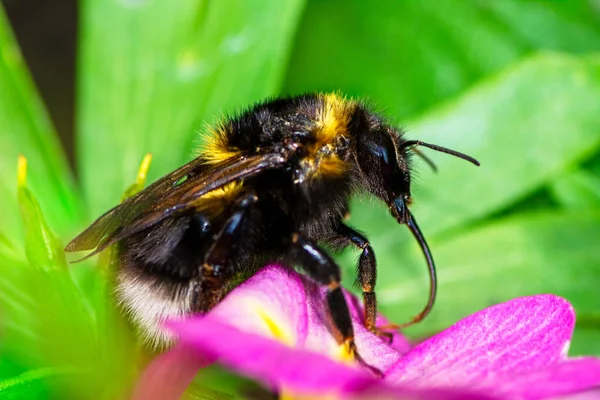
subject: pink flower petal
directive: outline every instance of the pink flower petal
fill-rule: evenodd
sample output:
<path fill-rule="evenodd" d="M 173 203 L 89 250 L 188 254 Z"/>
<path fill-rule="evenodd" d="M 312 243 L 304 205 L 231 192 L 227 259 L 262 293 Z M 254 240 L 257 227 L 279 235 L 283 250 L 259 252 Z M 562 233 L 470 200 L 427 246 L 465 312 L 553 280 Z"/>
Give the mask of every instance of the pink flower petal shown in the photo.
<path fill-rule="evenodd" d="M 390 330 L 391 338 L 391 343 L 386 339 L 383 341 L 390 346 L 394 350 L 401 355 L 405 354 L 410 350 L 412 346 L 408 339 L 397 330 Z M 361 300 L 348 291 L 345 291 L 346 298 L 353 321 L 360 321 L 362 326 L 364 327 L 364 308 Z M 377 314 L 376 325 L 378 327 L 383 327 L 391 325 L 391 322 L 385 318 L 382 314 Z"/>
<path fill-rule="evenodd" d="M 516 299 L 478 312 L 460 321 L 446 330 L 416 346 L 388 371 L 388 380 L 395 383 L 407 383 L 421 387 L 471 387 L 481 384 L 483 380 L 504 374 L 534 371 L 550 364 L 557 363 L 565 358 L 574 325 L 574 311 L 566 300 L 553 295 L 539 295 Z"/>
<path fill-rule="evenodd" d="M 213 316 L 218 316 L 220 321 L 229 324 L 247 332 L 257 333 L 267 337 L 273 337 L 291 346 L 297 345 L 306 349 L 325 354 L 334 359 L 341 361 L 348 358 L 332 332 L 325 295 L 327 289 L 291 269 L 273 265 L 264 268 L 232 292 L 209 313 Z M 409 347 L 408 341 L 399 333 L 394 334 L 395 347 L 389 345 L 386 338 L 377 337 L 365 329 L 362 314 L 362 307 L 359 300 L 349 292 L 345 292 L 354 325 L 356 343 L 362 357 L 372 366 L 384 372 L 399 359 L 400 353 L 395 349 L 400 348 L 406 351 Z M 380 315 L 380 321 L 387 323 Z"/>
<path fill-rule="evenodd" d="M 504 394 L 512 399 L 543 399 L 568 394 L 582 392 L 589 389 L 600 387 L 600 359 L 585 357 L 571 359 L 547 366 L 528 373 L 515 373 L 485 382 L 485 386 L 494 392 Z M 596 399 L 600 398 L 596 392 Z"/>
<path fill-rule="evenodd" d="M 190 353 L 188 349 L 179 346 L 172 349 L 168 352 L 157 357 L 152 361 L 139 378 L 132 396 L 132 400 L 161 400 L 180 399 L 196 375 L 198 370 L 212 363 L 213 360 Z"/>
<path fill-rule="evenodd" d="M 424 389 L 418 390 L 402 388 L 397 388 L 381 385 L 376 387 L 371 388 L 355 393 L 350 393 L 344 396 L 338 397 L 347 400 L 370 400 L 374 399 L 381 400 L 506 400 L 499 397 L 495 397 L 487 394 L 475 393 L 463 390 L 458 390 Z"/>
<path fill-rule="evenodd" d="M 600 399 L 600 387 L 596 387 L 595 389 L 587 390 L 587 391 L 574 394 L 565 395 L 565 396 L 554 397 L 553 400 L 596 400 Z"/>
<path fill-rule="evenodd" d="M 361 400 L 371 399 L 440 400 L 492 400 L 497 398 L 462 390 L 417 389 L 402 387 L 391 387 L 363 370 L 335 362 L 326 356 L 301 349 L 294 349 L 273 340 L 239 330 L 207 316 L 194 318 L 186 321 L 172 322 L 168 324 L 180 337 L 180 347 L 203 358 L 219 357 L 218 361 L 235 371 L 264 383 L 270 388 L 283 388 L 287 394 L 298 395 L 310 395 L 326 398 Z"/>
<path fill-rule="evenodd" d="M 296 271 L 275 265 L 271 265 L 262 269 L 226 296 L 210 313 L 224 322 L 229 321 L 238 328 L 245 331 L 261 334 L 268 337 L 275 337 L 279 340 L 291 345 L 304 342 L 307 334 L 307 303 L 303 281 Z"/>
<path fill-rule="evenodd" d="M 180 344 L 194 350 L 201 357 L 218 357 L 218 361 L 235 371 L 258 380 L 274 388 L 285 388 L 295 393 L 322 394 L 356 391 L 377 383 L 376 379 L 363 370 L 347 366 L 316 353 L 301 349 L 289 347 L 279 342 L 255 334 L 247 333 L 226 324 L 209 315 L 205 317 L 195 317 L 185 321 L 171 322 L 167 325 L 179 336 Z"/>
<path fill-rule="evenodd" d="M 308 336 L 304 347 L 311 350 L 324 354 L 332 358 L 349 362 L 349 356 L 344 353 L 343 349 L 336 340 L 331 326 L 326 297 L 327 289 L 308 279 L 304 279 L 308 302 Z M 353 324 L 355 342 L 360 356 L 371 366 L 383 372 L 400 359 L 401 354 L 395 348 L 389 345 L 387 338 L 377 336 L 366 329 L 359 300 L 346 290 L 345 297 L 348 304 Z M 398 346 L 406 347 L 407 340 L 399 334 L 395 337 L 399 340 Z"/>

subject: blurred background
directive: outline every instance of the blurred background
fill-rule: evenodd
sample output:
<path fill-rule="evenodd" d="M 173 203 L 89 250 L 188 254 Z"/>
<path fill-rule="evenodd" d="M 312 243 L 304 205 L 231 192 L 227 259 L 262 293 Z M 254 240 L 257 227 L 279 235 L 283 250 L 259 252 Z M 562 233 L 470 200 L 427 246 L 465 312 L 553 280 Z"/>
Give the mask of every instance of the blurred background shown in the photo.
<path fill-rule="evenodd" d="M 193 149 L 202 145 L 198 132 L 223 113 L 233 113 L 262 98 L 314 91 L 337 91 L 367 101 L 413 137 L 468 153 L 482 162 L 479 168 L 443 154 L 422 150 L 439 166 L 438 174 L 416 159 L 413 210 L 429 242 L 438 266 L 439 294 L 434 311 L 426 321 L 406 331 L 414 339 L 430 336 L 476 310 L 511 298 L 538 293 L 554 293 L 566 297 L 576 308 L 578 320 L 570 354 L 600 354 L 600 2 L 594 0 L 548 1 L 516 0 L 428 1 L 293 0 L 282 2 L 253 0 L 154 2 L 147 0 L 62 0 L 4 0 L 5 17 L 0 14 L 0 193 L 2 212 L 0 231 L 12 248 L 12 263 L 24 259 L 24 229 L 19 217 L 15 183 L 17 154 L 25 153 L 30 161 L 29 183 L 51 227 L 65 243 L 80 229 L 118 201 L 124 189 L 133 182 L 143 154 L 154 153 L 149 179 L 153 180 L 193 157 Z M 367 199 L 357 199 L 353 205 L 351 223 L 370 237 L 379 263 L 378 293 L 381 311 L 395 323 L 408 321 L 427 302 L 428 284 L 424 260 L 408 231 L 395 223 L 383 206 Z M 352 287 L 357 252 L 339 255 L 347 287 Z M 92 271 L 82 281 L 94 280 Z"/>

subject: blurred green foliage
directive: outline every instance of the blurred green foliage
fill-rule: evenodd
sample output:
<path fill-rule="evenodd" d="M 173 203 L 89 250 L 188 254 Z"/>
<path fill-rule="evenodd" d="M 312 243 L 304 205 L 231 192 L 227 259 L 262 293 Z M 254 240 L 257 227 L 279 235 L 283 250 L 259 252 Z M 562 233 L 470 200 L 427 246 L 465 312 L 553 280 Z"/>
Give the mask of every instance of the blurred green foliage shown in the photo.
<path fill-rule="evenodd" d="M 600 9 L 595 1 L 452 0 L 422 1 L 297 0 L 282 2 L 252 0 L 153 2 L 142 0 L 81 0 L 77 86 L 77 158 L 81 190 L 75 184 L 43 106 L 31 81 L 4 16 L 0 11 L 0 305 L 2 333 L 0 360 L 0 394 L 5 398 L 31 397 L 108 398 L 124 390 L 135 374 L 137 351 L 109 298 L 103 275 L 89 263 L 66 269 L 58 242 L 70 239 L 75 232 L 117 202 L 134 179 L 144 153 L 154 153 L 150 181 L 193 158 L 193 149 L 201 144 L 197 132 L 224 113 L 231 113 L 267 96 L 336 90 L 371 101 L 388 117 L 405 128 L 410 136 L 469 153 L 482 161 L 478 169 L 452 157 L 429 153 L 441 170 L 435 175 L 418 159 L 414 212 L 428 239 L 438 265 L 440 285 L 437 305 L 429 319 L 408 331 L 413 336 L 426 336 L 481 308 L 517 296 L 549 292 L 567 297 L 579 315 L 571 354 L 600 354 L 600 80 Z M 427 278 L 421 254 L 406 229 L 398 226 L 379 203 L 358 201 L 353 206 L 351 223 L 369 234 L 380 264 L 378 290 L 381 309 L 392 321 L 403 322 L 419 311 L 427 297 Z M 196 385 L 240 392 L 247 384 L 223 384 L 236 378 L 217 370 Z M 17 189 L 17 156 L 22 153 L 29 161 L 28 186 Z M 356 254 L 351 251 L 340 256 L 348 287 L 352 284 Z"/>

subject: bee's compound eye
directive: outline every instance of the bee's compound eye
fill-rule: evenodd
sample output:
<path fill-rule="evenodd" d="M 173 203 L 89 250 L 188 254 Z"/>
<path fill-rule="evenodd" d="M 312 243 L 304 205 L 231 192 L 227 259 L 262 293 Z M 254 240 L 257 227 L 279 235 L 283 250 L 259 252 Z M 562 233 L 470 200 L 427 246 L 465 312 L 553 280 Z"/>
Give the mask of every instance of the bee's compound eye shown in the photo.
<path fill-rule="evenodd" d="M 398 198 L 404 199 L 403 193 L 408 193 L 407 178 L 403 172 L 399 167 L 394 143 L 388 135 L 382 135 L 379 142 L 368 143 L 368 147 L 372 155 L 375 156 L 373 160 L 374 164 L 373 167 L 378 168 L 384 188 L 387 193 L 387 201 L 392 201 Z"/>

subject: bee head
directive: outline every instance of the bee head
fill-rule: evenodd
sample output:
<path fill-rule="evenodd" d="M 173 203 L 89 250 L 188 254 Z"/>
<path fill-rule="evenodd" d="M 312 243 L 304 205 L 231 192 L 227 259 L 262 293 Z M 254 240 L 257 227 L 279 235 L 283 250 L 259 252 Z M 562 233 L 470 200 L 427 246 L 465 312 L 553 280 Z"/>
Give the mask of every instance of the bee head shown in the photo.
<path fill-rule="evenodd" d="M 479 162 L 473 158 L 465 154 L 443 147 L 423 142 L 419 140 L 405 140 L 401 131 L 395 129 L 388 126 L 381 125 L 357 137 L 357 163 L 363 175 L 363 187 L 384 201 L 397 221 L 402 224 L 408 224 L 412 218 L 408 206 L 412 203 L 411 190 L 411 167 L 410 158 L 414 152 L 422 157 L 435 168 L 434 164 L 414 147 L 421 146 L 458 157 L 479 166 Z"/>
<path fill-rule="evenodd" d="M 386 203 L 399 223 L 406 223 L 408 219 L 408 206 L 411 202 L 411 188 L 410 149 L 402 144 L 406 141 L 402 139 L 401 133 L 389 127 L 382 127 L 372 131 L 367 134 L 359 135 L 357 139 L 357 162 L 363 176 L 361 180 L 363 187 Z"/>

